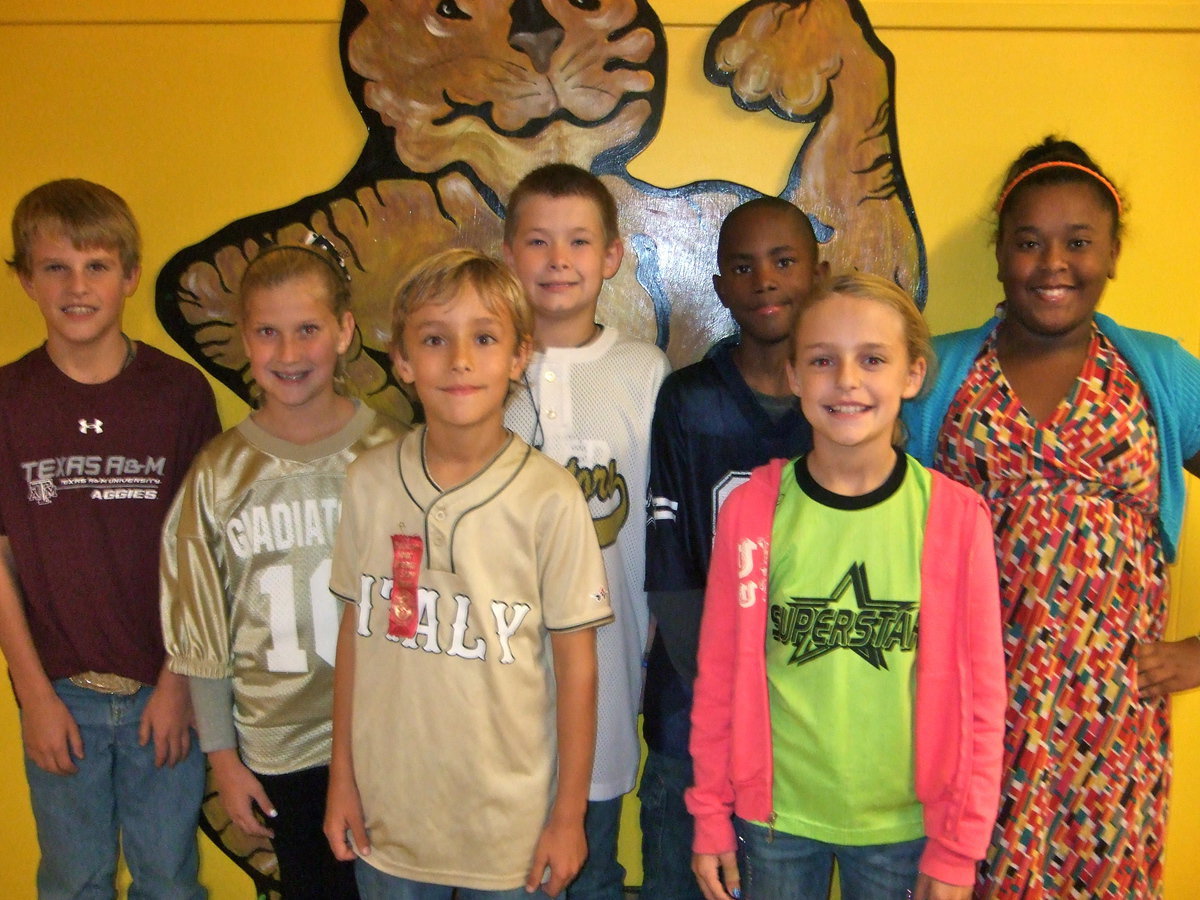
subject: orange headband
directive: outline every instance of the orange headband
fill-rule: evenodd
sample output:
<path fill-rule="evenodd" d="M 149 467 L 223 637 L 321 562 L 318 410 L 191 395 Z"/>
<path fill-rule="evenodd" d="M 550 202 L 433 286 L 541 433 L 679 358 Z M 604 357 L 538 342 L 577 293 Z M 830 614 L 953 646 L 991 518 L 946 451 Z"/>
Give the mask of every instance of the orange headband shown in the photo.
<path fill-rule="evenodd" d="M 1078 170 L 1087 174 L 1101 183 L 1113 196 L 1116 205 L 1118 220 L 1122 214 L 1122 202 L 1117 190 L 1113 184 L 1103 176 L 1094 170 L 1084 165 L 1067 161 L 1050 161 L 1035 165 L 1022 172 L 1012 179 L 1001 194 L 996 206 L 997 215 L 1001 212 L 1006 201 L 1014 189 L 1029 176 L 1039 171 L 1051 168 L 1070 168 Z"/>

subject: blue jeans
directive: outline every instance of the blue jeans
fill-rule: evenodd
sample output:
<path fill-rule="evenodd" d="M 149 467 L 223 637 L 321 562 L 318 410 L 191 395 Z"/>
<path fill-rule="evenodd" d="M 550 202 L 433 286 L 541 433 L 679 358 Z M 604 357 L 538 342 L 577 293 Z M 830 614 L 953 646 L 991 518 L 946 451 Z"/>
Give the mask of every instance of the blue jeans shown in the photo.
<path fill-rule="evenodd" d="M 691 868 L 693 821 L 684 804 L 684 791 L 692 784 L 692 765 L 690 760 L 673 758 L 650 750 L 647 756 L 639 788 L 643 865 L 644 876 L 641 895 L 649 900 L 702 900 L 702 895 Z"/>
<path fill-rule="evenodd" d="M 834 858 L 838 862 L 842 900 L 905 900 L 912 895 L 925 838 L 899 843 L 859 846 L 831 844 L 775 831 L 772 836 L 765 827 L 734 818 L 739 844 L 738 857 L 743 900 L 827 900 Z"/>
<path fill-rule="evenodd" d="M 414 881 L 383 872 L 359 858 L 354 864 L 358 888 L 362 900 L 449 900 L 453 896 L 458 900 L 549 900 L 542 890 L 529 895 L 522 886 L 509 890 L 498 890 L 494 891 L 460 888 Z"/>
<path fill-rule="evenodd" d="M 604 801 L 588 801 L 584 824 L 588 855 L 584 865 L 576 878 L 568 887 L 566 893 L 567 900 L 623 900 L 625 869 L 618 861 L 618 837 L 621 814 L 622 796 Z"/>
<path fill-rule="evenodd" d="M 189 755 L 174 767 L 155 767 L 153 741 L 138 747 L 140 720 L 153 689 L 145 687 L 132 696 L 110 696 L 80 687 L 63 678 L 52 685 L 77 723 L 83 740 L 84 757 L 75 759 L 78 772 L 65 776 L 49 774 L 26 757 L 25 764 L 41 854 L 37 877 L 39 899 L 66 898 L 109 900 L 115 896 L 115 879 L 119 849 L 123 850 L 132 879 L 129 899 L 196 900 L 207 895 L 198 883 L 197 824 L 204 786 L 204 760 L 194 734 Z"/>

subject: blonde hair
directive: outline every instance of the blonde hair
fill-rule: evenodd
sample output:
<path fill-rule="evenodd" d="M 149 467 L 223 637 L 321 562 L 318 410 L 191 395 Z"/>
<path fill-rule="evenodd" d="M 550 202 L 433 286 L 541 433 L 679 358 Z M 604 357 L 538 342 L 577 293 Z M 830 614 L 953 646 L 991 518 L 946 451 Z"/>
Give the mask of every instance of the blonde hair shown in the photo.
<path fill-rule="evenodd" d="M 427 305 L 448 303 L 459 295 L 464 287 L 472 287 L 486 308 L 493 313 L 506 315 L 514 325 L 517 349 L 532 341 L 533 327 L 533 313 L 521 283 L 508 267 L 498 260 L 477 251 L 468 249 L 448 249 L 429 257 L 410 271 L 396 292 L 392 304 L 390 349 L 403 353 L 403 332 L 409 317 Z"/>
<path fill-rule="evenodd" d="M 797 342 L 802 320 L 806 312 L 834 295 L 841 295 L 876 301 L 896 311 L 902 320 L 906 350 L 911 363 L 921 359 L 925 361 L 927 368 L 926 384 L 930 382 L 932 370 L 936 362 L 928 326 L 910 294 L 892 281 L 867 272 L 851 271 L 833 277 L 825 281 L 799 302 L 791 343 L 791 360 L 795 362 L 798 350 Z"/>
<path fill-rule="evenodd" d="M 239 292 L 239 311 L 242 318 L 246 316 L 246 297 L 256 290 L 277 287 L 292 280 L 315 275 L 325 287 L 332 312 L 339 321 L 345 313 L 351 310 L 351 296 L 349 280 L 345 274 L 324 251 L 301 245 L 280 244 L 266 247 L 250 263 L 242 277 Z"/>
<path fill-rule="evenodd" d="M 23 276 L 31 276 L 33 242 L 38 236 L 48 234 L 63 235 L 76 249 L 103 248 L 118 255 L 125 277 L 130 276 L 141 263 L 141 237 L 136 221 L 126 201 L 113 191 L 101 185 L 82 179 L 73 178 L 48 182 L 27 193 L 17 204 L 12 221 L 13 258 L 7 264 Z"/>
<path fill-rule="evenodd" d="M 923 359 L 927 367 L 924 380 L 916 396 L 921 397 L 933 383 L 937 363 L 928 326 L 910 294 L 890 280 L 867 272 L 851 271 L 833 277 L 825 281 L 799 303 L 791 341 L 791 360 L 794 366 L 798 353 L 798 338 L 804 314 L 825 300 L 836 295 L 849 296 L 878 302 L 897 312 L 902 322 L 905 346 L 910 364 Z M 908 433 L 902 418 L 896 418 L 891 441 L 894 447 L 902 447 L 907 443 Z"/>

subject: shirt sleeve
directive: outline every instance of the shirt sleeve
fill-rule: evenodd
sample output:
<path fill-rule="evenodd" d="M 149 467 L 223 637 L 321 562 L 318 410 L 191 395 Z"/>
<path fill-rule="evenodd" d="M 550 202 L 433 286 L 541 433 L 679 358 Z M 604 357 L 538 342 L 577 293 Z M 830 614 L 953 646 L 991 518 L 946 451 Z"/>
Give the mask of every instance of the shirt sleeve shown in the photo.
<path fill-rule="evenodd" d="M 572 478 L 562 469 L 561 487 L 549 493 L 537 521 L 537 566 L 546 628 L 551 631 L 567 631 L 603 625 L 613 619 L 603 561 L 595 530 L 586 501 Z"/>
<path fill-rule="evenodd" d="M 707 548 L 696 547 L 697 534 L 707 533 L 707 529 L 697 528 L 694 521 L 695 516 L 707 516 L 708 511 L 694 508 L 700 493 L 690 482 L 695 480 L 697 468 L 692 461 L 693 440 L 680 418 L 682 403 L 673 381 L 668 379 L 659 394 L 651 430 L 648 522 L 646 542 L 646 585 L 649 602 L 673 668 L 690 680 L 695 677 L 697 644 L 703 607 L 703 593 L 708 574 L 703 562 Z"/>
<path fill-rule="evenodd" d="M 359 484 L 363 481 L 362 470 L 364 463 L 357 460 L 349 465 L 342 492 L 340 515 L 332 552 L 330 582 L 330 591 L 341 600 L 352 603 L 358 603 L 358 573 L 362 568 L 359 564 L 361 552 L 362 529 L 360 525 L 361 509 Z"/>
<path fill-rule="evenodd" d="M 1200 360 L 1180 345 L 1176 344 L 1176 356 L 1175 367 L 1178 373 L 1174 380 L 1179 390 L 1180 395 L 1177 406 L 1180 412 L 1179 428 L 1182 459 L 1184 463 L 1200 454 Z"/>
<path fill-rule="evenodd" d="M 736 842 L 732 821 L 734 793 L 730 772 L 733 737 L 736 599 L 738 592 L 738 497 L 736 492 L 721 509 L 710 567 L 701 629 L 697 676 L 691 718 L 690 750 L 693 758 L 693 786 L 685 792 L 686 805 L 694 820 L 693 852 L 698 853 L 722 853 L 735 850 Z"/>
<path fill-rule="evenodd" d="M 238 747 L 234 717 L 234 695 L 232 678 L 214 679 L 194 677 L 187 679 L 202 751 L 206 753 Z"/>
<path fill-rule="evenodd" d="M 174 501 L 164 526 L 160 564 L 160 598 L 164 643 L 171 671 L 191 677 L 226 678 L 232 676 L 231 629 L 222 562 L 223 548 L 221 529 L 214 519 L 214 471 L 200 459 L 193 467 Z"/>
<path fill-rule="evenodd" d="M 662 635 L 664 647 L 673 668 L 689 683 L 695 679 L 701 615 L 704 601 L 704 591 L 699 589 L 675 591 L 652 591 L 647 594 L 648 606 L 657 623 L 658 632 Z"/>
<path fill-rule="evenodd" d="M 650 441 L 649 510 L 646 542 L 647 546 L 646 589 L 652 591 L 703 589 L 706 577 L 688 527 L 689 517 L 698 513 L 689 507 L 687 500 L 698 492 L 688 487 L 695 476 L 695 468 L 691 463 L 691 440 L 680 419 L 681 403 L 673 381 L 667 381 L 658 395 L 652 423 Z"/>

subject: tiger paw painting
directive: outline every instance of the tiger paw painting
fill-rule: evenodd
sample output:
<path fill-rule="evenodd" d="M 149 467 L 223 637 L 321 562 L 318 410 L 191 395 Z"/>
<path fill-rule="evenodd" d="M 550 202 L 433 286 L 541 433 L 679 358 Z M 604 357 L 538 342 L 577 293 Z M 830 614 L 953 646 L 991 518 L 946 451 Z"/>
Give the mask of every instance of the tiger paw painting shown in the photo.
<path fill-rule="evenodd" d="M 357 332 L 346 361 L 349 386 L 374 406 L 410 419 L 413 411 L 391 375 L 386 355 L 389 304 L 395 287 L 413 264 L 444 246 L 471 246 L 498 253 L 507 198 L 525 172 L 548 161 L 569 161 L 600 174 L 617 199 L 629 253 L 602 296 L 600 318 L 632 336 L 658 342 L 677 366 L 693 360 L 733 328 L 711 289 L 717 229 L 726 212 L 758 191 L 713 176 L 684 186 L 661 187 L 633 178 L 626 166 L 653 140 L 661 123 L 666 93 L 666 33 L 650 2 L 634 0 L 346 0 L 339 45 L 347 87 L 369 130 L 361 155 L 342 180 L 284 208 L 252 213 L 177 253 L 161 271 L 156 288 L 157 311 L 168 333 L 216 378 L 247 400 L 254 392 L 235 322 L 236 292 L 247 262 L 268 243 L 301 241 L 311 231 L 331 240 L 351 272 Z M 894 64 L 857 0 L 754 1 L 733 9 L 711 34 L 705 56 L 705 75 L 748 115 L 765 110 L 798 126 L 795 157 L 782 195 L 809 212 L 833 269 L 856 267 L 889 276 L 924 300 L 925 252 L 901 166 L 893 103 Z M 720 139 L 696 121 L 695 141 Z"/>

